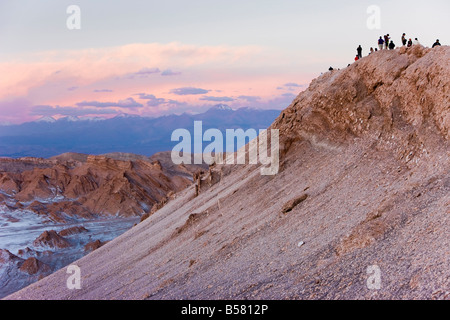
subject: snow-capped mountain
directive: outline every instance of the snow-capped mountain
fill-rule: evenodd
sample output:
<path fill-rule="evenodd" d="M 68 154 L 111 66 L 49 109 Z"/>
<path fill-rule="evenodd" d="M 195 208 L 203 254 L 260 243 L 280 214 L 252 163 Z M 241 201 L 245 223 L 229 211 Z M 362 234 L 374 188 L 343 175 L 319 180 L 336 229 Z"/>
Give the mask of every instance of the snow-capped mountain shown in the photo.
<path fill-rule="evenodd" d="M 81 121 L 88 121 L 95 122 L 107 120 L 105 118 L 99 117 L 82 117 L 78 119 Z"/>
<path fill-rule="evenodd" d="M 44 116 L 34 121 L 36 123 L 55 123 L 56 121 L 53 117 L 49 116 Z"/>
<path fill-rule="evenodd" d="M 130 119 L 135 118 L 142 118 L 138 115 L 129 114 L 125 113 L 122 113 L 118 115 L 114 118 Z"/>
<path fill-rule="evenodd" d="M 77 122 L 80 121 L 80 117 L 79 119 L 77 116 L 66 116 L 68 117 L 64 117 L 57 120 L 60 121 L 73 122 Z"/>
<path fill-rule="evenodd" d="M 226 111 L 230 111 L 234 110 L 232 108 L 225 104 L 218 104 L 209 109 L 210 110 Z"/>

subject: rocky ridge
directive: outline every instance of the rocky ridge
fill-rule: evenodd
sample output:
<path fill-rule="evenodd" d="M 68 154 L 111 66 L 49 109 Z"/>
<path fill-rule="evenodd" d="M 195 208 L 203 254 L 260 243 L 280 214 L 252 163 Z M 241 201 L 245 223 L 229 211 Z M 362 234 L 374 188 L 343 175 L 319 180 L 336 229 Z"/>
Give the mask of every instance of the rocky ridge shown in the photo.
<path fill-rule="evenodd" d="M 168 170 L 162 167 L 159 160 L 149 161 L 128 155 L 129 160 L 119 160 L 104 156 L 95 156 L 68 154 L 47 160 L 30 158 L 17 159 L 0 159 L 0 202 L 7 203 L 8 210 L 27 210 L 53 221 L 64 222 L 73 217 L 89 219 L 100 216 L 113 216 L 117 215 L 122 217 L 139 216 L 151 210 L 152 206 L 165 199 L 170 192 L 175 193 L 190 185 L 192 181 L 192 173 L 196 170 L 194 165 L 189 168 L 182 166 Z"/>

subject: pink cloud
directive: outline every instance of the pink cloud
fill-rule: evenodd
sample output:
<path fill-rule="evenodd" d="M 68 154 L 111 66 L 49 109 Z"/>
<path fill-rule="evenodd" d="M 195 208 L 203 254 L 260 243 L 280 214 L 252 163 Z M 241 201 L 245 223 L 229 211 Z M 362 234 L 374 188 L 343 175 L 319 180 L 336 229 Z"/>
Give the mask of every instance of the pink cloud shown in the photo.
<path fill-rule="evenodd" d="M 79 102 L 96 102 L 89 107 L 100 107 L 113 104 L 138 92 L 149 92 L 156 97 L 151 101 L 142 101 L 140 97 L 136 97 L 135 105 L 140 108 L 134 112 L 147 113 L 169 112 L 172 108 L 194 108 L 209 103 L 213 104 L 215 99 L 205 98 L 210 91 L 221 92 L 221 96 L 231 97 L 227 101 L 238 104 L 250 101 L 237 101 L 239 96 L 257 96 L 261 98 L 260 102 L 268 101 L 280 93 L 275 89 L 282 83 L 303 83 L 309 81 L 310 76 L 302 77 L 291 70 L 292 66 L 281 67 L 283 58 L 262 48 L 250 46 L 237 47 L 225 46 L 196 46 L 177 43 L 161 44 L 131 44 L 119 47 L 51 52 L 32 53 L 15 60 L 0 63 L 0 74 L 8 74 L 8 77 L 0 77 L 0 106 L 4 105 L 7 110 L 0 115 L 0 120 L 4 120 L 8 114 L 9 119 L 16 117 L 16 122 L 31 116 L 30 107 L 35 105 L 85 107 Z M 188 91 L 176 88 L 198 88 L 206 91 L 196 91 L 197 95 L 180 95 Z M 6 102 L 12 100 L 29 102 L 21 105 L 15 103 L 13 107 L 6 107 Z M 174 77 L 160 77 L 164 74 L 178 76 Z"/>

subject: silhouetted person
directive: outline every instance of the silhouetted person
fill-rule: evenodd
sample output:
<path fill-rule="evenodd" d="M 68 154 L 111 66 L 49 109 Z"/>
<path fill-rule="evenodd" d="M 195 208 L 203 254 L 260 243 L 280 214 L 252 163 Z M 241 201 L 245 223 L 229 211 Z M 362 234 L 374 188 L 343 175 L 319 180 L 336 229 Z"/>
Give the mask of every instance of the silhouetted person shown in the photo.
<path fill-rule="evenodd" d="M 381 35 L 380 38 L 378 40 L 378 45 L 380 50 L 383 50 L 383 46 L 385 42 L 382 37 Z"/>
<path fill-rule="evenodd" d="M 413 42 L 411 38 L 410 38 L 407 44 L 407 47 L 411 47 L 413 44 Z"/>
<path fill-rule="evenodd" d="M 388 49 L 389 47 L 389 42 L 390 38 L 388 33 L 387 35 L 384 36 L 385 45 L 385 49 Z"/>
<path fill-rule="evenodd" d="M 407 43 L 406 36 L 405 38 L 406 34 L 407 33 L 403 33 L 402 38 L 401 36 L 401 40 L 404 47 Z"/>
<path fill-rule="evenodd" d="M 390 50 L 394 50 L 395 49 L 395 45 L 393 41 L 391 39 L 391 42 L 389 44 L 389 48 Z"/>
<path fill-rule="evenodd" d="M 360 44 L 357 49 L 357 54 L 359 58 L 362 58 L 362 48 Z"/>
<path fill-rule="evenodd" d="M 327 70 L 332 71 L 335 70 L 330 66 L 331 67 Z"/>
<path fill-rule="evenodd" d="M 439 43 L 439 39 L 438 38 L 434 44 L 433 44 L 432 48 L 433 48 L 437 46 L 441 46 L 440 41 Z"/>

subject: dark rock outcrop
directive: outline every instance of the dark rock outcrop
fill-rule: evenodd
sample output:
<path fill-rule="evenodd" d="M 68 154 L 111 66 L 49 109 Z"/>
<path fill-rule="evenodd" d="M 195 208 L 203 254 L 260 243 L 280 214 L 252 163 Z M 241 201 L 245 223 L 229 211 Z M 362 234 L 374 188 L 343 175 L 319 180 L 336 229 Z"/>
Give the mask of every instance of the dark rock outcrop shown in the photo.
<path fill-rule="evenodd" d="M 37 237 L 33 243 L 34 246 L 39 247 L 60 248 L 65 248 L 70 247 L 70 243 L 63 237 L 59 235 L 56 231 L 52 230 L 48 231 L 44 231 L 38 238 Z"/>
<path fill-rule="evenodd" d="M 24 261 L 20 268 L 20 271 L 24 272 L 30 275 L 34 275 L 38 273 L 47 273 L 51 271 L 51 267 L 35 258 L 31 257 Z"/>
<path fill-rule="evenodd" d="M 85 245 L 84 249 L 86 252 L 90 252 L 95 250 L 103 246 L 106 242 L 103 242 L 99 240 L 94 240 L 96 241 L 89 242 L 89 243 Z"/>
<path fill-rule="evenodd" d="M 63 237 L 69 236 L 82 233 L 88 232 L 88 230 L 86 228 L 78 226 L 74 226 L 74 227 L 69 228 L 59 231 L 58 234 L 59 235 Z"/>

